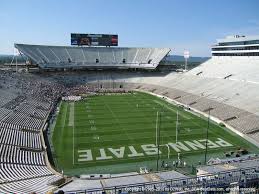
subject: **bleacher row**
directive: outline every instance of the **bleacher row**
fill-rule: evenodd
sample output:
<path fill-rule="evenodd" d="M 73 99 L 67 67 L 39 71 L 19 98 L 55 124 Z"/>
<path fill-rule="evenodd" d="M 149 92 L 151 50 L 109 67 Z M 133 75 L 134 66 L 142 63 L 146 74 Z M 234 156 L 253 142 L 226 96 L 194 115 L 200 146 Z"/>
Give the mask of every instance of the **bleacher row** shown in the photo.
<path fill-rule="evenodd" d="M 42 126 L 43 122 L 43 119 L 45 119 L 47 115 L 50 108 L 50 104 L 46 102 L 42 102 L 34 100 L 35 99 L 30 99 L 30 97 L 27 98 L 23 96 L 17 95 L 12 94 L 11 92 L 7 92 L 6 90 L 0 89 L 1 94 L 0 99 L 1 104 L 0 107 L 0 122 L 10 123 L 19 125 L 24 127 L 38 129 Z M 7 97 L 9 93 L 11 97 Z"/>
<path fill-rule="evenodd" d="M 130 68 L 150 68 L 154 69 L 165 56 L 170 52 L 170 48 L 117 48 L 113 47 L 109 48 L 101 47 L 83 47 L 55 46 L 35 45 L 15 44 L 15 47 L 30 58 L 42 68 L 57 68 L 84 67 L 90 66 L 93 67 L 98 67 L 102 66 L 111 67 L 121 67 L 119 66 Z"/>
<path fill-rule="evenodd" d="M 4 108 L 0 108 L 0 120 L 2 120 L 3 119 L 11 113 L 12 113 L 12 110 L 11 110 Z"/>
<path fill-rule="evenodd" d="M 20 164 L 42 165 L 45 165 L 44 157 L 44 153 L 43 151 L 39 151 L 27 150 L 24 148 L 19 147 L 10 145 L 0 144 L 0 150 L 1 154 L 0 161 L 1 163 Z"/>
<path fill-rule="evenodd" d="M 43 177 L 35 177 L 27 179 L 22 180 L 18 180 L 16 181 L 3 184 L 0 187 L 0 193 L 12 193 L 27 194 L 35 192 L 38 193 L 45 193 L 50 190 L 54 188 L 54 187 L 48 184 L 51 182 L 60 179 L 60 176 L 51 174 L 52 175 L 47 175 Z"/>
<path fill-rule="evenodd" d="M 28 131 L 27 130 L 32 132 L 35 131 L 33 132 L 38 132 L 38 131 L 34 129 L 29 127 L 25 129 L 24 127 L 11 123 L 7 123 L 3 122 L 0 121 L 0 128 L 5 128 L 9 129 L 18 130 L 24 131 L 24 130 Z"/>
<path fill-rule="evenodd" d="M 0 106 L 1 107 L 11 101 L 17 97 L 17 95 L 13 93 L 9 92 L 5 90 L 1 90 L 0 93 L 1 91 Z"/>
<path fill-rule="evenodd" d="M 31 103 L 23 103 L 15 110 L 18 112 L 20 112 L 28 115 L 32 117 L 36 117 L 40 119 L 44 119 L 48 113 L 48 111 L 46 110 L 44 110 L 38 107 L 33 106 Z"/>
<path fill-rule="evenodd" d="M 2 170 L 0 172 L 0 182 L 3 183 L 19 180 L 28 179 L 33 178 L 46 176 L 54 174 L 45 166 L 28 165 L 14 164 L 9 164 L 1 163 L 1 168 Z"/>
<path fill-rule="evenodd" d="M 51 107 L 51 103 L 45 101 L 44 103 L 44 101 L 40 101 L 34 98 L 31 98 L 29 101 L 30 106 L 34 106 L 32 107 L 39 109 L 46 110 L 48 111 Z"/>
<path fill-rule="evenodd" d="M 0 193 L 20 193 L 22 194 L 35 192 L 38 193 L 45 193 L 46 191 L 54 189 L 56 186 L 51 185 L 51 182 L 59 179 L 62 177 L 54 174 L 47 166 L 45 160 L 45 152 L 42 144 L 40 130 L 46 119 L 52 103 L 27 96 L 18 94 L 14 94 L 14 91 L 9 91 L 4 89 L 0 89 L 1 94 L 0 99 L 1 104 L 0 107 L 1 112 L 0 113 Z"/>
<path fill-rule="evenodd" d="M 25 101 L 26 97 L 21 95 L 18 95 L 17 97 L 13 99 L 3 106 L 4 107 L 8 109 L 12 110 L 16 108 L 18 106 L 23 102 Z"/>
<path fill-rule="evenodd" d="M 28 131 L 17 130 L 15 129 L 4 127 L 0 127 L 0 144 L 4 144 L 18 146 L 36 149 L 42 149 L 42 145 L 41 143 L 40 134 L 39 133 L 35 133 Z"/>
<path fill-rule="evenodd" d="M 43 124 L 43 120 L 33 117 L 27 115 L 20 112 L 15 112 L 6 118 L 1 121 L 7 123 L 12 123 L 23 127 L 32 129 L 39 130 Z"/>
<path fill-rule="evenodd" d="M 231 80 L 242 80 L 247 81 L 258 82 L 259 80 L 257 75 L 259 68 L 259 59 L 255 57 L 229 57 L 223 56 L 225 57 L 213 57 L 196 68 L 186 74 L 189 75 L 198 75 L 200 77 L 222 78 L 221 79 L 227 78 Z"/>

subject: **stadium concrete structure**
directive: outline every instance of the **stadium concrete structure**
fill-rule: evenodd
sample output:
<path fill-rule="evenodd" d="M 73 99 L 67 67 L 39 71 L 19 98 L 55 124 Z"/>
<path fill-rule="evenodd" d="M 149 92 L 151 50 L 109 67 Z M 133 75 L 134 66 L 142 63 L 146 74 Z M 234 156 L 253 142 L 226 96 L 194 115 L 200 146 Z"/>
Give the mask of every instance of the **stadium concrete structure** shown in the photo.
<path fill-rule="evenodd" d="M 103 191 L 118 192 L 125 192 L 136 189 L 140 190 L 151 189 L 169 190 L 174 191 L 175 187 L 195 192 L 197 188 L 207 188 L 239 186 L 244 187 L 258 187 L 259 173 L 258 158 L 254 156 L 226 161 L 218 161 L 217 172 L 205 167 L 200 169 L 209 173 L 191 178 L 176 171 L 165 172 L 159 172 L 148 174 L 131 174 L 113 175 L 108 178 L 89 180 L 67 177 L 60 172 L 56 172 L 49 163 L 46 148 L 48 144 L 43 135 L 49 121 L 49 116 L 53 111 L 57 101 L 63 94 L 70 93 L 67 85 L 74 83 L 91 88 L 98 89 L 101 82 L 102 88 L 110 89 L 113 82 L 112 87 L 121 86 L 130 90 L 140 90 L 158 95 L 185 106 L 192 110 L 207 115 L 210 111 L 211 119 L 222 123 L 239 135 L 245 138 L 259 147 L 259 59 L 258 36 L 250 37 L 234 36 L 218 41 L 218 45 L 212 46 L 212 58 L 188 72 L 179 74 L 174 72 L 165 75 L 157 72 L 107 71 L 62 72 L 45 74 L 16 73 L 0 71 L 0 135 L 0 157 L 1 161 L 0 172 L 0 193 L 26 193 L 35 192 L 42 193 L 60 188 L 66 191 L 99 193 Z M 123 68 L 137 67 L 154 69 L 170 50 L 166 49 L 108 48 L 80 48 L 70 47 L 36 46 L 16 44 L 15 47 L 41 68 L 51 68 L 58 69 L 86 65 L 97 67 L 112 66 Z M 225 163 L 230 168 L 224 168 Z M 214 169 L 212 163 L 210 168 Z"/>
<path fill-rule="evenodd" d="M 157 48 L 127 48 L 99 47 L 73 47 L 51 46 L 33 45 L 15 44 L 15 47 L 18 49 L 33 61 L 34 63 L 38 64 L 41 68 L 46 69 L 71 68 L 75 69 L 76 68 L 120 68 L 127 69 L 125 68 L 155 69 L 159 63 L 170 51 L 170 49 L 166 48 L 161 49 Z"/>

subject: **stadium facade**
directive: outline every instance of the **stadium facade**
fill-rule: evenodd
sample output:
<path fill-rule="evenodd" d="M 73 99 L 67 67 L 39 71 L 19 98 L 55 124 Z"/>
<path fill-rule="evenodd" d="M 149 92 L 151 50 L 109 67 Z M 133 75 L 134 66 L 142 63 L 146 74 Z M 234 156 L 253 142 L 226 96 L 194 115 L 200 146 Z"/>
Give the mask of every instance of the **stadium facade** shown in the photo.
<path fill-rule="evenodd" d="M 249 36 L 239 35 L 235 35 L 233 36 L 228 36 L 224 39 L 218 39 L 217 44 L 212 46 L 212 56 L 259 56 L 259 36 Z"/>
<path fill-rule="evenodd" d="M 251 142 L 259 147 L 259 79 L 258 36 L 251 37 L 235 36 L 235 37 L 219 40 L 217 45 L 212 47 L 212 58 L 193 70 L 180 74 L 174 72 L 164 75 L 148 72 L 144 73 L 126 72 L 86 72 L 81 74 L 71 73 L 60 74 L 50 73 L 49 75 L 15 74 L 8 72 L 1 72 L 0 120 L 1 144 L 0 193 L 25 193 L 36 192 L 43 193 L 49 190 L 55 190 L 67 180 L 72 182 L 62 187 L 64 191 L 79 190 L 83 192 L 94 192 L 99 193 L 103 191 L 118 192 L 126 192 L 137 188 L 141 191 L 148 189 L 172 190 L 177 187 L 187 192 L 195 192 L 197 188 L 203 189 L 210 188 L 229 188 L 233 185 L 237 188 L 258 188 L 259 176 L 258 159 L 256 155 L 250 156 L 241 160 L 233 159 L 229 161 L 218 161 L 217 173 L 211 172 L 209 167 L 201 167 L 200 170 L 205 170 L 210 173 L 196 177 L 188 177 L 177 172 L 163 172 L 146 175 L 141 174 L 129 176 L 125 175 L 99 180 L 91 180 L 71 179 L 54 170 L 49 163 L 45 141 L 42 134 L 49 121 L 49 116 L 54 110 L 57 100 L 68 91 L 67 83 L 76 83 L 80 85 L 85 85 L 89 88 L 100 89 L 100 82 L 103 88 L 110 89 L 123 84 L 123 88 L 130 90 L 139 90 L 158 95 L 176 103 L 180 104 L 191 110 L 205 115 L 209 114 L 214 121 L 225 125 L 235 133 Z M 92 48 L 70 47 L 42 46 L 16 44 L 15 47 L 41 68 L 64 68 L 88 66 L 96 68 L 111 67 L 143 68 L 154 69 L 171 49 L 111 48 Z M 228 170 L 224 170 L 225 165 L 231 166 Z M 84 89 L 77 86 L 76 91 Z"/>

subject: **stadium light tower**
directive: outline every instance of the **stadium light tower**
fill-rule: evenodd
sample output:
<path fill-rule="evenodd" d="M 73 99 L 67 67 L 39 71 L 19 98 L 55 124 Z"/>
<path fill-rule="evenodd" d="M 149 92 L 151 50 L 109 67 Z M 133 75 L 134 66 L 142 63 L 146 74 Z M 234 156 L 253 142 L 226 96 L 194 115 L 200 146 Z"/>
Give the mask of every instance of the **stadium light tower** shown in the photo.
<path fill-rule="evenodd" d="M 156 146 L 158 146 L 158 117 L 159 113 L 157 110 L 156 123 Z"/>
<path fill-rule="evenodd" d="M 159 161 L 160 155 L 159 151 L 160 153 L 160 133 L 161 117 L 161 112 L 160 114 L 157 110 L 157 114 L 156 129 L 156 138 L 157 152 L 157 156 L 156 167 L 156 171 L 158 171 Z"/>
<path fill-rule="evenodd" d="M 176 145 L 178 141 L 178 111 L 177 109 L 177 114 L 176 127 L 176 143 L 175 141 Z"/>
<path fill-rule="evenodd" d="M 160 115 L 158 111 L 157 110 L 156 123 L 156 146 L 158 150 L 159 153 L 159 151 L 158 147 L 163 146 L 167 147 L 168 152 L 167 155 L 168 159 L 170 159 L 170 148 L 168 144 L 161 145 L 157 145 L 160 144 L 160 140 L 158 140 L 160 137 L 160 129 L 158 127 L 158 122 L 160 121 L 159 119 L 159 115 Z M 157 171 L 158 169 L 158 159 L 157 161 Z"/>
<path fill-rule="evenodd" d="M 17 58 L 19 54 L 19 51 L 15 48 L 14 47 L 13 59 L 12 57 L 11 65 L 11 67 L 14 61 L 15 58 L 15 62 L 16 72 L 18 72 L 18 69 Z"/>
<path fill-rule="evenodd" d="M 209 111 L 208 120 L 206 134 L 206 144 L 205 155 L 205 159 L 204 163 L 205 165 L 207 161 L 207 157 L 208 145 L 208 133 L 210 125 L 210 108 L 209 106 Z"/>
<path fill-rule="evenodd" d="M 187 71 L 187 60 L 189 59 L 190 55 L 189 51 L 185 50 L 184 52 L 185 64 L 185 71 Z"/>

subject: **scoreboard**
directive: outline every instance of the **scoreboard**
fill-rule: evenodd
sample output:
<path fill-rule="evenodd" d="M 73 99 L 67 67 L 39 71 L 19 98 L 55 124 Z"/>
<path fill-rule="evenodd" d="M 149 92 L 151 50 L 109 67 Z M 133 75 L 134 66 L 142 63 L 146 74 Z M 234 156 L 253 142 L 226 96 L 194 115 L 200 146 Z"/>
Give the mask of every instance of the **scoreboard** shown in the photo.
<path fill-rule="evenodd" d="M 104 34 L 83 34 L 71 33 L 71 45 L 79 45 L 96 46 L 118 46 L 118 35 Z"/>

